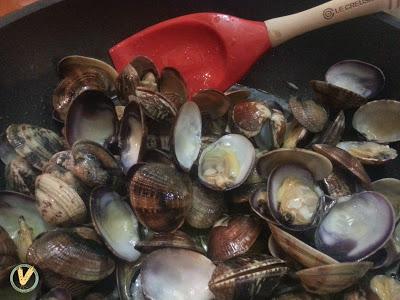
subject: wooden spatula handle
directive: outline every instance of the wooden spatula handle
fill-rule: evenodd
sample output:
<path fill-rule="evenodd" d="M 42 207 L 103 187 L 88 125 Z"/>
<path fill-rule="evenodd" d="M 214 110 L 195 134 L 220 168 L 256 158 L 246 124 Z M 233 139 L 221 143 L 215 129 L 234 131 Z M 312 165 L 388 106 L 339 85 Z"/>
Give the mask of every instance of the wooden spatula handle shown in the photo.
<path fill-rule="evenodd" d="M 398 8 L 400 7 L 400 0 L 333 0 L 305 11 L 291 15 L 272 19 L 265 21 L 268 31 L 271 44 L 274 47 L 283 43 L 288 40 L 307 32 L 326 26 L 340 22 L 358 17 L 375 13 L 384 10 L 388 10 Z"/>

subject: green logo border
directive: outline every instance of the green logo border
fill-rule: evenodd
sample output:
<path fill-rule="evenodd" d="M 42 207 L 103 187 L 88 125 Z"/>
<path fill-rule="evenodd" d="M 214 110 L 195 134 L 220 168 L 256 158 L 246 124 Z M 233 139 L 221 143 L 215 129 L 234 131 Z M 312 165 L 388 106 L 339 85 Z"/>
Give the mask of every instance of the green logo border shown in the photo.
<path fill-rule="evenodd" d="M 19 269 L 17 268 L 24 267 L 28 268 L 32 267 L 31 265 L 27 264 L 20 264 L 16 266 L 15 266 L 11 272 L 10 275 L 10 281 L 11 285 L 17 292 L 24 293 L 28 293 L 32 291 L 38 286 L 39 282 L 39 275 L 35 267 L 33 270 L 35 279 L 35 281 L 31 288 L 26 289 L 22 289 L 18 287 L 15 283 L 13 279 L 15 272 Z"/>

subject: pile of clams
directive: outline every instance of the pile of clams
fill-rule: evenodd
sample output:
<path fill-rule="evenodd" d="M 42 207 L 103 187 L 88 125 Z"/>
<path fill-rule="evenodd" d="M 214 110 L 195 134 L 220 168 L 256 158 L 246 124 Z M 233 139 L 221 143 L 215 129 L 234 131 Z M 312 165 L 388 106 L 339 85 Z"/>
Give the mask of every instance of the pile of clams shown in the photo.
<path fill-rule="evenodd" d="M 41 282 L 30 299 L 97 299 L 150 300 L 189 299 L 193 300 L 296 299 L 400 299 L 400 179 L 371 177 L 385 168 L 393 168 L 400 139 L 400 101 L 386 99 L 375 101 L 384 87 L 385 77 L 379 67 L 357 60 L 341 61 L 328 69 L 325 79 L 310 81 L 314 97 L 302 97 L 298 91 L 290 99 L 281 99 L 263 91 L 236 85 L 226 91 L 202 90 L 190 97 L 184 79 L 177 70 L 170 68 L 159 70 L 147 57 L 137 57 L 119 74 L 106 62 L 82 56 L 69 56 L 59 61 L 58 70 L 61 80 L 53 94 L 53 117 L 61 129 L 60 133 L 28 124 L 10 124 L 0 138 L 0 157 L 5 166 L 5 190 L 0 192 L 0 281 L 5 282 L 12 268 L 19 263 L 33 264 L 40 272 Z"/>

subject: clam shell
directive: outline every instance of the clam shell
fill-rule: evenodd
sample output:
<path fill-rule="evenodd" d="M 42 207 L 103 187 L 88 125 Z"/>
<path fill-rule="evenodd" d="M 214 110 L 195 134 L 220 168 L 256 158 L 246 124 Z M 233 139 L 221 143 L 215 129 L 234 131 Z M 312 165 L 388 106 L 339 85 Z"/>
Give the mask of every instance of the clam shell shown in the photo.
<path fill-rule="evenodd" d="M 118 119 L 116 114 L 114 105 L 110 98 L 106 96 L 103 92 L 89 90 L 82 93 L 73 101 L 68 112 L 65 123 L 65 137 L 70 147 L 77 141 L 82 140 L 90 140 L 100 144 L 106 146 L 113 142 L 117 131 L 117 125 Z"/>
<path fill-rule="evenodd" d="M 232 106 L 233 105 L 245 101 L 250 97 L 250 91 L 246 90 L 240 90 L 240 89 L 238 90 L 228 91 L 224 93 L 229 99 Z"/>
<path fill-rule="evenodd" d="M 230 107 L 230 101 L 228 97 L 222 93 L 216 90 L 209 89 L 203 90 L 194 95 L 191 100 L 195 102 L 198 106 L 202 114 L 206 115 L 211 117 L 211 119 L 216 119 L 224 116 L 228 111 Z"/>
<path fill-rule="evenodd" d="M 113 260 L 101 245 L 91 240 L 84 238 L 72 229 L 57 229 L 48 232 L 42 235 L 34 241 L 27 254 L 28 263 L 36 266 L 44 272 L 51 271 L 65 277 L 77 280 L 90 281 L 95 281 L 100 280 L 108 276 L 114 271 L 115 265 Z"/>
<path fill-rule="evenodd" d="M 332 146 L 323 144 L 316 144 L 312 146 L 313 150 L 317 152 L 331 160 L 334 164 L 345 170 L 356 177 L 362 184 L 365 188 L 369 189 L 371 185 L 371 181 L 367 173 L 359 160 L 351 155 L 351 154 L 337 147 Z"/>
<path fill-rule="evenodd" d="M 249 101 L 245 102 L 241 102 L 237 104 L 233 107 L 232 116 L 232 120 L 235 127 L 243 134 L 248 138 L 256 136 L 260 131 L 264 123 L 269 119 L 270 119 L 272 114 L 270 110 L 263 102 Z"/>
<path fill-rule="evenodd" d="M 116 86 L 119 98 L 122 104 L 126 105 L 130 102 L 134 101 L 136 96 L 136 92 L 135 91 L 137 86 L 139 85 L 140 81 L 139 75 L 134 67 L 129 63 L 122 71 L 119 75 L 116 81 Z"/>
<path fill-rule="evenodd" d="M 145 240 L 140 241 L 136 243 L 135 248 L 143 253 L 150 253 L 156 250 L 164 248 L 173 248 L 186 249 L 199 252 L 199 253 L 203 253 L 203 250 L 197 246 L 194 240 L 187 234 L 181 231 L 177 230 L 178 231 L 167 233 L 156 233 L 151 237 Z"/>
<path fill-rule="evenodd" d="M 325 157 L 319 154 L 309 150 L 301 149 L 279 149 L 267 152 L 258 158 L 257 167 L 257 171 L 262 177 L 267 178 L 272 171 L 274 169 L 278 166 L 285 164 L 297 164 L 307 169 L 312 173 L 315 180 L 321 180 L 329 175 L 332 171 L 332 165 L 330 161 Z"/>
<path fill-rule="evenodd" d="M 128 203 L 124 202 L 118 194 L 107 187 L 97 187 L 92 191 L 90 199 L 90 211 L 92 221 L 97 232 L 103 239 L 107 247 L 111 250 L 113 254 L 122 259 L 131 262 L 137 260 L 140 255 L 140 253 L 134 249 L 135 245 L 139 240 L 139 225 L 135 216 Z"/>
<path fill-rule="evenodd" d="M 284 135 L 282 148 L 286 148 L 291 149 L 296 148 L 298 144 L 306 138 L 308 134 L 308 131 L 300 124 L 295 120 L 294 120 L 290 123 L 289 123 Z"/>
<path fill-rule="evenodd" d="M 208 283 L 216 266 L 206 257 L 199 253 L 183 249 L 166 248 L 152 252 L 146 258 L 142 266 L 141 275 L 143 290 L 146 299 L 190 299 L 194 294 L 197 300 L 212 300 L 214 297 L 208 288 Z"/>
<path fill-rule="evenodd" d="M 304 288 L 309 292 L 322 295 L 326 294 L 337 293 L 357 283 L 367 272 L 373 265 L 371 262 L 357 262 L 353 263 L 342 263 L 320 266 L 306 269 L 296 272 L 296 274 L 300 279 Z"/>
<path fill-rule="evenodd" d="M 161 93 L 172 102 L 174 103 L 176 108 L 178 109 L 188 100 L 189 96 L 185 81 L 181 75 L 176 69 L 167 67 L 163 69 L 161 73 L 160 84 L 159 83 Z"/>
<path fill-rule="evenodd" d="M 311 144 L 327 144 L 333 146 L 335 146 L 342 138 L 345 128 L 345 115 L 343 111 L 340 111 L 337 115 L 335 119 L 328 125 L 324 131 L 319 134 L 312 140 Z"/>
<path fill-rule="evenodd" d="M 175 168 L 169 165 L 156 163 L 148 163 L 138 167 L 131 178 L 130 187 L 130 196 L 131 204 L 139 221 L 144 225 L 150 229 L 157 232 L 169 232 L 177 229 L 182 225 L 190 207 L 192 200 L 192 194 L 190 182 L 184 175 L 179 173 Z"/>
<path fill-rule="evenodd" d="M 279 283 L 281 279 L 289 270 L 284 261 L 264 254 L 258 255 L 247 255 L 233 258 L 218 265 L 215 270 L 209 283 L 210 289 L 217 298 L 222 300 L 245 299 L 266 299 L 271 296 L 274 289 Z"/>
<path fill-rule="evenodd" d="M 269 227 L 271 231 L 273 237 L 276 242 L 283 251 L 290 257 L 302 265 L 309 268 L 338 263 L 338 261 L 306 244 L 292 235 L 281 229 L 275 225 L 269 223 Z"/>
<path fill-rule="evenodd" d="M 46 272 L 43 272 L 42 276 L 44 284 L 49 288 L 62 288 L 66 290 L 72 297 L 77 297 L 82 296 L 95 286 L 96 282 L 91 282 L 87 281 L 77 280 L 63 276 L 51 271 L 47 270 Z"/>
<path fill-rule="evenodd" d="M 142 259 L 139 259 L 135 262 L 131 263 L 121 262 L 117 265 L 116 272 L 116 277 L 118 292 L 119 296 L 121 300 L 144 300 L 144 296 L 142 291 L 140 270 L 142 263 Z"/>
<path fill-rule="evenodd" d="M 362 106 L 354 113 L 352 121 L 353 127 L 369 141 L 375 141 L 379 143 L 388 143 L 395 142 L 400 140 L 400 121 L 399 117 L 400 111 L 400 102 L 393 100 L 375 100 L 377 101 L 372 101 Z"/>
<path fill-rule="evenodd" d="M 361 163 L 371 165 L 378 165 L 383 164 L 388 161 L 397 158 L 397 151 L 387 145 L 382 145 L 377 143 L 371 142 L 365 142 L 347 141 L 345 142 L 341 142 L 336 145 L 336 147 L 340 148 L 348 152 L 355 157 L 359 159 Z"/>
<path fill-rule="evenodd" d="M 324 108 L 320 105 L 316 103 L 312 100 L 308 100 L 302 101 L 296 98 L 291 98 L 289 101 L 289 106 L 294 116 L 299 123 L 304 127 L 311 132 L 315 133 L 319 132 L 323 130 L 328 120 L 328 115 Z"/>
<path fill-rule="evenodd" d="M 220 192 L 214 191 L 207 188 L 201 185 L 194 181 L 192 185 L 193 191 L 193 198 L 192 205 L 190 209 L 186 218 L 186 222 L 190 225 L 195 228 L 202 229 L 210 228 L 222 215 L 226 208 L 224 200 L 224 195 Z"/>
<path fill-rule="evenodd" d="M 399 179 L 391 178 L 383 178 L 376 181 L 372 182 L 372 189 L 375 191 L 380 193 L 385 196 L 387 200 L 389 200 L 392 205 L 395 212 L 396 218 L 396 219 L 400 218 L 400 181 Z"/>
<path fill-rule="evenodd" d="M 35 193 L 38 209 L 44 220 L 48 223 L 54 225 L 66 225 L 79 224 L 85 221 L 87 214 L 86 206 L 80 195 L 72 188 L 70 186 L 59 179 L 49 174 L 43 174 L 37 177 L 35 185 Z"/>
<path fill-rule="evenodd" d="M 323 179 L 323 183 L 326 189 L 326 190 L 330 196 L 336 199 L 343 197 L 348 196 L 352 194 L 352 190 L 348 184 L 348 179 L 344 173 L 344 171 L 340 169 L 334 168 L 333 172 L 325 178 Z"/>
<path fill-rule="evenodd" d="M 45 164 L 51 157 L 54 154 L 62 150 L 63 150 L 64 144 L 61 138 L 57 134 L 50 130 L 32 125 L 24 124 L 11 124 L 6 130 L 6 134 L 9 144 L 13 147 L 17 154 L 24 158 L 35 168 L 41 170 Z"/>
<path fill-rule="evenodd" d="M 313 80 L 309 82 L 316 96 L 316 100 L 323 105 L 325 105 L 335 111 L 345 110 L 359 107 L 367 103 L 368 99 L 348 90 L 342 88 L 328 83 L 323 81 Z"/>
<path fill-rule="evenodd" d="M 32 167 L 23 157 L 17 156 L 16 158 L 6 165 L 5 170 L 5 177 L 6 189 L 18 192 L 29 195 L 33 195 L 34 191 L 35 179 L 40 173 Z"/>
<path fill-rule="evenodd" d="M 224 261 L 236 256 L 246 253 L 256 241 L 261 232 L 261 225 L 250 216 L 244 215 L 243 216 L 225 217 L 216 222 L 209 235 L 208 248 L 208 255 L 213 261 L 220 262 Z"/>

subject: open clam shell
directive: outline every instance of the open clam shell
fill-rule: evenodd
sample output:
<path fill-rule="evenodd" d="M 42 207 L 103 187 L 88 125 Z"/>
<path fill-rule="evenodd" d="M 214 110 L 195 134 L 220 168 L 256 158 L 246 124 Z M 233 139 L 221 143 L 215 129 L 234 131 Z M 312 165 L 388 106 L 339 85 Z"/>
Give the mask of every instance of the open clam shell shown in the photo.
<path fill-rule="evenodd" d="M 146 257 L 142 266 L 141 276 L 143 291 L 146 299 L 190 299 L 194 294 L 197 300 L 212 300 L 214 297 L 208 287 L 208 283 L 216 266 L 206 257 L 198 252 L 182 249 L 167 248 L 159 250 L 153 252 Z"/>
<path fill-rule="evenodd" d="M 251 93 L 249 90 L 239 89 L 235 90 L 229 90 L 224 93 L 229 99 L 231 103 L 231 105 L 234 105 L 241 102 L 245 101 L 250 97 Z"/>
<path fill-rule="evenodd" d="M 202 152 L 199 160 L 198 175 L 201 183 L 214 190 L 227 190 L 235 188 L 244 182 L 250 174 L 252 172 L 255 161 L 255 149 L 249 140 L 242 135 L 234 134 L 229 134 L 222 137 L 215 142 L 206 147 Z"/>
<path fill-rule="evenodd" d="M 308 135 L 308 131 L 296 120 L 291 121 L 293 122 L 288 123 L 285 132 L 283 139 L 283 143 L 282 148 L 292 149 L 297 147 L 298 143 L 299 144 L 306 139 Z"/>
<path fill-rule="evenodd" d="M 103 238 L 109 249 L 118 257 L 129 262 L 136 261 L 141 254 L 135 249 L 135 245 L 139 240 L 139 224 L 133 212 L 128 204 L 122 200 L 118 194 L 107 187 L 98 187 L 92 191 L 90 199 L 90 211 L 92 220 L 96 230 Z"/>
<path fill-rule="evenodd" d="M 365 142 L 348 141 L 344 142 L 340 142 L 335 146 L 348 152 L 352 155 L 360 160 L 362 164 L 374 165 L 378 165 L 383 164 L 388 161 L 395 159 L 397 156 L 397 151 L 387 145 L 383 145 L 373 142 Z"/>
<path fill-rule="evenodd" d="M 188 91 L 184 80 L 180 73 L 176 69 L 167 67 L 162 70 L 160 80 L 159 87 L 162 94 L 173 102 L 178 109 L 189 99 Z"/>
<path fill-rule="evenodd" d="M 192 102 L 186 102 L 181 108 L 175 123 L 172 140 L 175 157 L 178 164 L 184 171 L 190 171 L 200 152 L 201 145 L 202 125 L 202 121 L 200 111 L 196 103 Z"/>
<path fill-rule="evenodd" d="M 123 118 L 122 117 L 119 133 L 119 144 L 121 151 L 121 162 L 123 169 L 124 173 L 126 174 L 130 168 L 140 160 L 144 154 L 146 144 L 147 132 L 147 128 L 145 122 L 144 115 L 141 106 L 134 102 L 130 102 L 125 108 Z"/>
<path fill-rule="evenodd" d="M 367 272 L 372 266 L 372 262 L 356 262 L 352 263 L 342 263 L 326 265 L 306 269 L 296 272 L 296 274 L 299 278 L 304 288 L 309 292 L 321 295 L 337 293 L 357 283 Z"/>
<path fill-rule="evenodd" d="M 269 119 L 270 119 L 272 114 L 270 109 L 262 102 L 252 101 L 245 101 L 237 104 L 233 107 L 232 116 L 232 120 L 234 125 L 237 130 L 249 138 L 253 137 L 259 134 L 264 123 Z"/>
<path fill-rule="evenodd" d="M 395 212 L 396 218 L 396 219 L 400 219 L 400 181 L 399 179 L 391 178 L 383 178 L 376 181 L 372 182 L 372 189 L 386 197 L 387 201 L 388 199 L 392 205 Z"/>
<path fill-rule="evenodd" d="M 90 140 L 100 144 L 100 145 L 107 146 L 114 141 L 117 130 L 117 126 L 118 120 L 116 114 L 114 105 L 110 98 L 103 93 L 98 91 L 85 91 L 76 98 L 71 105 L 66 118 L 65 127 L 65 136 L 68 143 L 71 147 L 77 140 Z"/>
<path fill-rule="evenodd" d="M 332 171 L 332 165 L 330 161 L 324 156 L 309 150 L 301 149 L 295 148 L 297 149 L 279 149 L 267 152 L 259 157 L 257 164 L 257 170 L 260 175 L 264 178 L 268 178 L 271 173 L 276 167 L 287 164 L 296 164 L 301 166 L 305 168 L 311 172 L 315 180 L 321 180 L 329 175 Z"/>
<path fill-rule="evenodd" d="M 383 88 L 385 81 L 385 76 L 381 69 L 371 64 L 358 60 L 344 60 L 335 64 L 329 68 L 325 75 L 326 82 L 353 92 L 369 99 L 375 97 Z"/>
<path fill-rule="evenodd" d="M 56 229 L 45 233 L 35 240 L 29 249 L 27 255 L 28 263 L 36 266 L 44 272 L 48 270 L 69 278 L 86 281 L 96 281 L 104 278 L 111 274 L 114 270 L 115 266 L 114 262 L 108 253 L 101 244 L 97 243 L 93 240 L 82 236 L 73 229 Z"/>
<path fill-rule="evenodd" d="M 294 116 L 299 123 L 305 128 L 309 131 L 314 133 L 321 132 L 324 128 L 328 120 L 328 114 L 323 107 L 312 100 L 306 100 L 302 101 L 294 97 L 289 100 L 289 106 Z"/>
<path fill-rule="evenodd" d="M 357 194 L 353 194 L 349 200 L 345 201 L 339 202 L 334 206 L 320 223 L 315 233 L 315 240 L 316 248 L 323 252 L 340 261 L 345 262 L 359 261 L 365 259 L 379 250 L 391 237 L 393 233 L 395 224 L 395 217 L 393 208 L 389 201 L 382 195 L 376 192 L 362 192 Z M 376 222 L 371 222 L 371 220 L 376 220 Z"/>
<path fill-rule="evenodd" d="M 45 223 L 36 207 L 35 203 L 35 199 L 30 197 L 29 196 L 14 192 L 2 191 L 0 194 L 0 226 L 3 227 L 15 242 L 18 238 L 18 232 L 20 228 L 18 219 L 19 220 L 20 216 L 23 216 L 26 222 L 32 227 L 33 231 L 33 238 L 51 228 L 47 223 Z"/>
<path fill-rule="evenodd" d="M 300 240 L 285 231 L 281 229 L 277 226 L 269 223 L 269 227 L 271 231 L 273 237 L 276 242 L 280 248 L 292 258 L 299 263 L 304 266 L 310 268 L 324 265 L 335 264 L 339 262 L 331 257 L 319 251 Z"/>
<path fill-rule="evenodd" d="M 353 127 L 369 141 L 375 141 L 379 143 L 388 143 L 395 142 L 400 140 L 400 120 L 399 116 L 400 112 L 400 102 L 393 100 L 375 100 L 377 101 L 372 101 L 362 106 L 354 113 L 352 121 Z"/>
<path fill-rule="evenodd" d="M 275 287 L 278 285 L 282 277 L 288 273 L 289 269 L 283 260 L 266 255 L 247 255 L 231 259 L 218 265 L 215 270 L 209 283 L 210 289 L 217 299 L 225 300 L 256 299 L 266 299 L 271 296 Z"/>
<path fill-rule="evenodd" d="M 206 89 L 208 90 L 203 90 L 199 92 L 192 97 L 192 101 L 194 101 L 198 106 L 202 114 L 211 117 L 211 119 L 217 119 L 223 117 L 228 111 L 230 107 L 230 101 L 228 97 L 222 93 L 216 90 L 210 89 Z"/>

